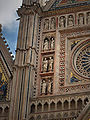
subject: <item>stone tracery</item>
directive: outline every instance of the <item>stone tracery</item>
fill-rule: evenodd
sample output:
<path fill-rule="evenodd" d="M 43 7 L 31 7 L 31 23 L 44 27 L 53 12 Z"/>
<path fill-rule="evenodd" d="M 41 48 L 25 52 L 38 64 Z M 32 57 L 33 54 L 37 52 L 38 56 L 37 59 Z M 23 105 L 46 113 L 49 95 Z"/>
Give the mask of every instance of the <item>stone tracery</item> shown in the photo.
<path fill-rule="evenodd" d="M 77 54 L 76 58 L 76 62 L 75 67 L 76 65 L 76 69 L 80 74 L 80 75 L 84 76 L 82 77 L 90 78 L 90 46 L 89 45 L 85 47 L 80 50 L 79 54 L 75 53 Z M 88 42 L 88 44 L 89 44 L 89 43 Z"/>

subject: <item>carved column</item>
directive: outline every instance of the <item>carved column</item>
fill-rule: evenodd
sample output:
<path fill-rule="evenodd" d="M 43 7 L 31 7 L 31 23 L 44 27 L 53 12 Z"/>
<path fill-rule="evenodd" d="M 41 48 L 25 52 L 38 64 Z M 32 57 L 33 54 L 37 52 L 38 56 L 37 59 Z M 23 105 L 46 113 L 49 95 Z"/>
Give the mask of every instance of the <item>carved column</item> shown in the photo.
<path fill-rule="evenodd" d="M 16 69 L 14 72 L 13 87 L 12 87 L 13 89 L 11 105 L 11 109 L 10 113 L 9 120 L 26 120 L 28 116 L 29 107 L 30 101 L 29 101 L 32 96 L 33 92 L 34 80 L 35 72 L 36 54 L 36 48 L 35 48 L 37 36 L 36 37 L 37 31 L 37 24 L 38 15 L 29 8 L 27 9 L 26 10 L 27 6 L 21 7 L 18 11 L 19 16 L 21 17 L 19 31 L 17 46 L 17 50 L 15 63 Z"/>

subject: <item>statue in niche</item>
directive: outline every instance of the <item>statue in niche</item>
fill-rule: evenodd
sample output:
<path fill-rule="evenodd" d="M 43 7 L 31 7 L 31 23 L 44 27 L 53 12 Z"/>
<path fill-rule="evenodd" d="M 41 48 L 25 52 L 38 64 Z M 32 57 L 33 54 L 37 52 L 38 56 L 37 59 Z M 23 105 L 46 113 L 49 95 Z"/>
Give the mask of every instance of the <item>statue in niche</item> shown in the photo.
<path fill-rule="evenodd" d="M 55 41 L 53 37 L 51 39 L 51 49 L 54 49 L 55 43 Z"/>
<path fill-rule="evenodd" d="M 59 27 L 64 28 L 65 26 L 65 17 L 63 16 L 61 16 L 59 21 L 60 23 L 59 22 Z"/>
<path fill-rule="evenodd" d="M 44 58 L 43 63 L 43 72 L 47 72 L 48 66 L 48 62 L 47 58 Z"/>
<path fill-rule="evenodd" d="M 87 18 L 87 23 L 90 24 L 90 13 L 89 11 Z"/>
<path fill-rule="evenodd" d="M 47 85 L 45 80 L 43 80 L 42 85 L 42 94 L 45 94 L 46 92 L 46 87 Z"/>
<path fill-rule="evenodd" d="M 51 18 L 51 22 L 50 27 L 51 29 L 55 29 L 56 25 L 55 22 L 55 18 Z"/>
<path fill-rule="evenodd" d="M 49 30 L 49 19 L 46 19 L 44 23 L 44 28 L 45 30 Z"/>
<path fill-rule="evenodd" d="M 52 83 L 50 79 L 48 82 L 48 90 L 47 88 L 48 93 L 51 93 L 52 91 Z"/>
<path fill-rule="evenodd" d="M 79 25 L 83 25 L 84 23 L 84 15 L 83 14 L 79 14 Z"/>
<path fill-rule="evenodd" d="M 49 60 L 49 69 L 47 70 L 52 71 L 53 71 L 53 64 L 54 62 L 52 57 L 50 57 Z"/>
<path fill-rule="evenodd" d="M 68 18 L 68 26 L 71 27 L 74 25 L 74 20 L 72 15 L 71 14 Z"/>
<path fill-rule="evenodd" d="M 45 39 L 44 41 L 43 50 L 48 50 L 49 46 L 49 44 L 48 39 Z"/>

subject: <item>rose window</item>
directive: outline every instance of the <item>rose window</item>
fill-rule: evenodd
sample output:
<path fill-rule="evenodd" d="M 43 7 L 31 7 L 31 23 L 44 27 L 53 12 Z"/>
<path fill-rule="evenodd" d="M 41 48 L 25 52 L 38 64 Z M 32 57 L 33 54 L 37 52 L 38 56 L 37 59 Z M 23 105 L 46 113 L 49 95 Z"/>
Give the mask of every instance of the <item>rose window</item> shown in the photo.
<path fill-rule="evenodd" d="M 73 63 L 72 61 L 73 65 L 72 65 L 75 72 L 79 75 L 85 78 L 89 78 L 90 80 L 90 42 L 89 44 L 90 41 L 88 41 L 87 45 L 83 44 L 85 45 L 81 44 L 81 46 L 77 47 L 78 48 L 74 51 L 73 58 Z"/>

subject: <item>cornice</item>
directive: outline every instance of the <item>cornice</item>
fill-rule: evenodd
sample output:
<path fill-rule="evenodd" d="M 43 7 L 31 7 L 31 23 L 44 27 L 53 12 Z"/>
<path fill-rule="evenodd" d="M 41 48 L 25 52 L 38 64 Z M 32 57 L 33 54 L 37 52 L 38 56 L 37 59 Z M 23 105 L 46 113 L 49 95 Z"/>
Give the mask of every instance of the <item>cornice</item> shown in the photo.
<path fill-rule="evenodd" d="M 77 12 L 90 10 L 90 5 L 86 5 L 84 6 L 79 6 L 68 8 L 60 9 L 56 10 L 58 9 L 50 11 L 43 11 L 43 14 L 42 12 L 41 17 L 48 17 L 53 16 L 66 14 L 73 13 Z"/>

